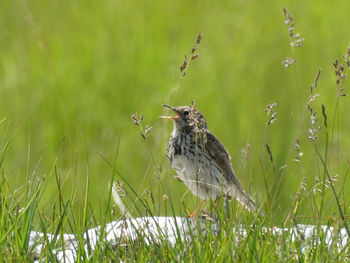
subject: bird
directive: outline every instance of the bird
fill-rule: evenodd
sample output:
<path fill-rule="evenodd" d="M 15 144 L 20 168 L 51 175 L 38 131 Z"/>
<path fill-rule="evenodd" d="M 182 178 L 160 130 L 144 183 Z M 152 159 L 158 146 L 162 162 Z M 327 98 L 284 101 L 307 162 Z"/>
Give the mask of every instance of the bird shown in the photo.
<path fill-rule="evenodd" d="M 181 106 L 175 107 L 164 105 L 163 106 L 173 111 L 176 116 L 159 116 L 164 119 L 173 120 L 174 127 L 171 133 L 167 150 L 167 156 L 170 160 L 171 166 L 176 172 L 179 178 L 189 189 L 192 193 L 198 197 L 204 201 L 212 199 L 215 200 L 222 196 L 226 196 L 231 199 L 235 197 L 244 207 L 250 211 L 256 211 L 257 207 L 256 203 L 247 193 L 241 185 L 236 174 L 232 168 L 230 155 L 224 146 L 216 136 L 208 130 L 206 119 L 203 114 L 197 110 L 196 106 L 193 104 L 189 106 Z"/>

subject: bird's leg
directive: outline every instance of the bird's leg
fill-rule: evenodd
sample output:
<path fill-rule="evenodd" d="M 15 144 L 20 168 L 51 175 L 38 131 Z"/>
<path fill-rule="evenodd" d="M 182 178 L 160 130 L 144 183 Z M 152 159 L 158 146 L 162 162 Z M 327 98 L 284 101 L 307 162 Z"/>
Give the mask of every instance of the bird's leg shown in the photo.
<path fill-rule="evenodd" d="M 195 210 L 192 214 L 187 208 L 186 211 L 187 213 L 190 218 L 193 219 L 193 218 L 198 212 L 198 211 L 203 204 L 204 204 L 206 200 L 202 200 L 200 204 Z"/>

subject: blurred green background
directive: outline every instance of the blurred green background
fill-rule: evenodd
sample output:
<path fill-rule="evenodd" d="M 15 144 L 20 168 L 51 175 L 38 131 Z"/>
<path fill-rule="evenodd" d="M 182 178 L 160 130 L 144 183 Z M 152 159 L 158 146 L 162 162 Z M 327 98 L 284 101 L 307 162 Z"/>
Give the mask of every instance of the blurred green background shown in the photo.
<path fill-rule="evenodd" d="M 282 220 L 287 212 L 303 178 L 307 179 L 307 189 L 312 192 L 316 176 L 323 177 L 322 166 L 304 132 L 310 125 L 306 104 L 309 97 L 309 88 L 318 69 L 322 70 L 316 92 L 321 95 L 314 107 L 320 113 L 320 103 L 325 104 L 330 128 L 333 122 L 337 90 L 332 62 L 343 54 L 350 41 L 348 20 L 350 7 L 349 1 L 210 1 L 133 1 L 117 0 L 97 1 L 93 0 L 53 1 L 0 0 L 0 121 L 0 135 L 3 141 L 13 135 L 13 141 L 1 171 L 14 190 L 26 183 L 26 174 L 34 171 L 39 177 L 47 175 L 47 186 L 41 203 L 43 210 L 57 200 L 57 187 L 54 175 L 48 176 L 56 161 L 57 170 L 64 183 L 64 192 L 69 196 L 75 180 L 74 190 L 77 194 L 76 205 L 78 211 L 82 209 L 86 179 L 89 172 L 91 185 L 89 192 L 91 206 L 99 213 L 99 207 L 106 202 L 108 183 L 113 172 L 100 155 L 113 163 L 119 141 L 116 167 L 143 198 L 152 190 L 156 202 L 163 202 L 161 197 L 166 194 L 179 204 L 178 213 L 183 207 L 180 201 L 183 197 L 187 207 L 194 209 L 199 202 L 183 184 L 175 180 L 164 153 L 173 124 L 157 117 L 166 113 L 161 104 L 184 105 L 194 101 L 206 117 L 211 131 L 222 141 L 232 155 L 232 163 L 244 187 L 262 203 L 266 198 L 266 189 L 263 177 L 264 172 L 271 196 L 277 195 L 274 210 L 277 220 Z M 349 167 L 349 103 L 347 97 L 341 99 L 332 143 L 329 147 L 329 168 L 332 175 L 338 174 L 340 182 L 336 186 L 345 201 L 349 201 L 349 181 L 345 178 Z M 285 6 L 296 20 L 295 31 L 305 39 L 304 46 L 293 51 L 296 64 L 287 69 L 281 64 L 284 59 L 292 56 L 288 35 L 282 12 Z M 198 49 L 199 57 L 190 66 L 185 78 L 181 79 L 179 69 L 185 54 L 189 53 L 199 30 L 203 37 Z M 133 124 L 130 117 L 135 111 L 144 115 L 144 123 L 153 127 L 147 142 L 142 139 L 138 127 Z M 277 102 L 277 121 L 267 129 L 265 107 L 269 102 Z M 337 214 L 333 195 L 327 191 L 327 214 Z M 308 193 L 309 199 L 302 203 L 300 214 L 310 215 L 313 193 Z M 303 155 L 299 164 L 292 161 L 296 154 L 293 144 L 298 137 Z M 243 163 L 241 149 L 250 144 L 249 160 Z M 274 160 L 274 170 L 265 149 L 266 142 L 270 145 Z M 324 153 L 324 128 L 320 133 L 319 148 Z M 158 178 L 154 174 L 159 166 L 163 167 Z M 162 204 L 158 213 L 166 214 Z"/>

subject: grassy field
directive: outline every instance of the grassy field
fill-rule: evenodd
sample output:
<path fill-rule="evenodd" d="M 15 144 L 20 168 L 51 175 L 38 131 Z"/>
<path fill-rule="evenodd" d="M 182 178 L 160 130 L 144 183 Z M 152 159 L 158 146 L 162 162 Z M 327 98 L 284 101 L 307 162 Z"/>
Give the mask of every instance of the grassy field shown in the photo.
<path fill-rule="evenodd" d="M 87 217 L 89 226 L 120 218 L 121 214 L 118 209 L 111 215 L 112 206 L 109 202 L 109 184 L 113 178 L 121 181 L 129 193 L 123 193 L 123 200 L 133 216 L 144 216 L 148 212 L 129 192 L 134 189 L 140 199 L 153 200 L 152 213 L 156 215 L 185 215 L 184 208 L 195 209 L 200 201 L 187 190 L 183 183 L 176 181 L 165 154 L 172 124 L 158 118 L 167 112 L 161 104 L 185 105 L 194 100 L 198 108 L 206 117 L 209 128 L 224 144 L 231 154 L 233 166 L 244 187 L 268 211 L 270 225 L 284 225 L 292 219 L 299 223 L 326 223 L 343 226 L 339 209 L 347 216 L 349 207 L 349 178 L 350 119 L 347 115 L 350 109 L 348 97 L 338 95 L 348 93 L 348 81 L 342 78 L 338 85 L 333 63 L 336 59 L 345 66 L 343 74 L 347 74 L 349 68 L 342 58 L 349 44 L 348 13 L 350 4 L 347 0 L 309 2 L 301 1 L 206 1 L 140 2 L 120 0 L 96 1 L 48 1 L 2 0 L 0 11 L 0 163 L 2 182 L 2 197 L 10 203 L 13 209 L 26 206 L 30 192 L 40 180 L 41 189 L 32 211 L 40 211 L 50 217 L 69 199 L 71 208 L 68 217 L 83 221 Z M 203 36 L 197 50 L 198 58 L 191 63 L 185 77 L 181 77 L 179 67 L 190 52 L 199 31 Z M 292 46 L 282 7 L 287 8 L 296 22 L 293 32 L 304 39 L 302 47 Z M 136 112 L 144 116 L 142 124 L 152 126 L 146 140 L 141 137 L 139 128 L 133 124 L 130 116 Z M 276 103 L 277 120 L 269 126 L 265 125 L 269 120 L 265 108 L 270 103 Z M 314 94 L 320 94 L 310 105 L 318 118 L 313 127 L 308 103 Z M 168 195 L 174 205 L 174 211 L 165 208 L 163 195 Z M 322 126 L 317 139 L 310 139 L 309 129 L 315 129 Z M 310 88 L 319 69 L 321 73 L 312 95 Z M 288 57 L 297 61 L 286 69 L 282 62 Z M 37 229 L 42 222 L 36 215 L 30 225 Z M 328 180 L 327 173 L 333 179 L 335 194 Z M 327 117 L 327 128 L 322 113 L 322 103 Z"/>

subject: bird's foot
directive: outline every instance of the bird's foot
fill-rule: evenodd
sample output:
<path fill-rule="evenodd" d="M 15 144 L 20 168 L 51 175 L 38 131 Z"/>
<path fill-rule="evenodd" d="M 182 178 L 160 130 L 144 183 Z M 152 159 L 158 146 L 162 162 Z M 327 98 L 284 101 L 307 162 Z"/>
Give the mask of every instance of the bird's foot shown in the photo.
<path fill-rule="evenodd" d="M 199 206 L 195 209 L 193 213 L 190 212 L 189 209 L 186 209 L 186 211 L 188 215 L 192 220 L 198 212 L 201 207 L 205 202 L 205 200 L 202 200 Z"/>

